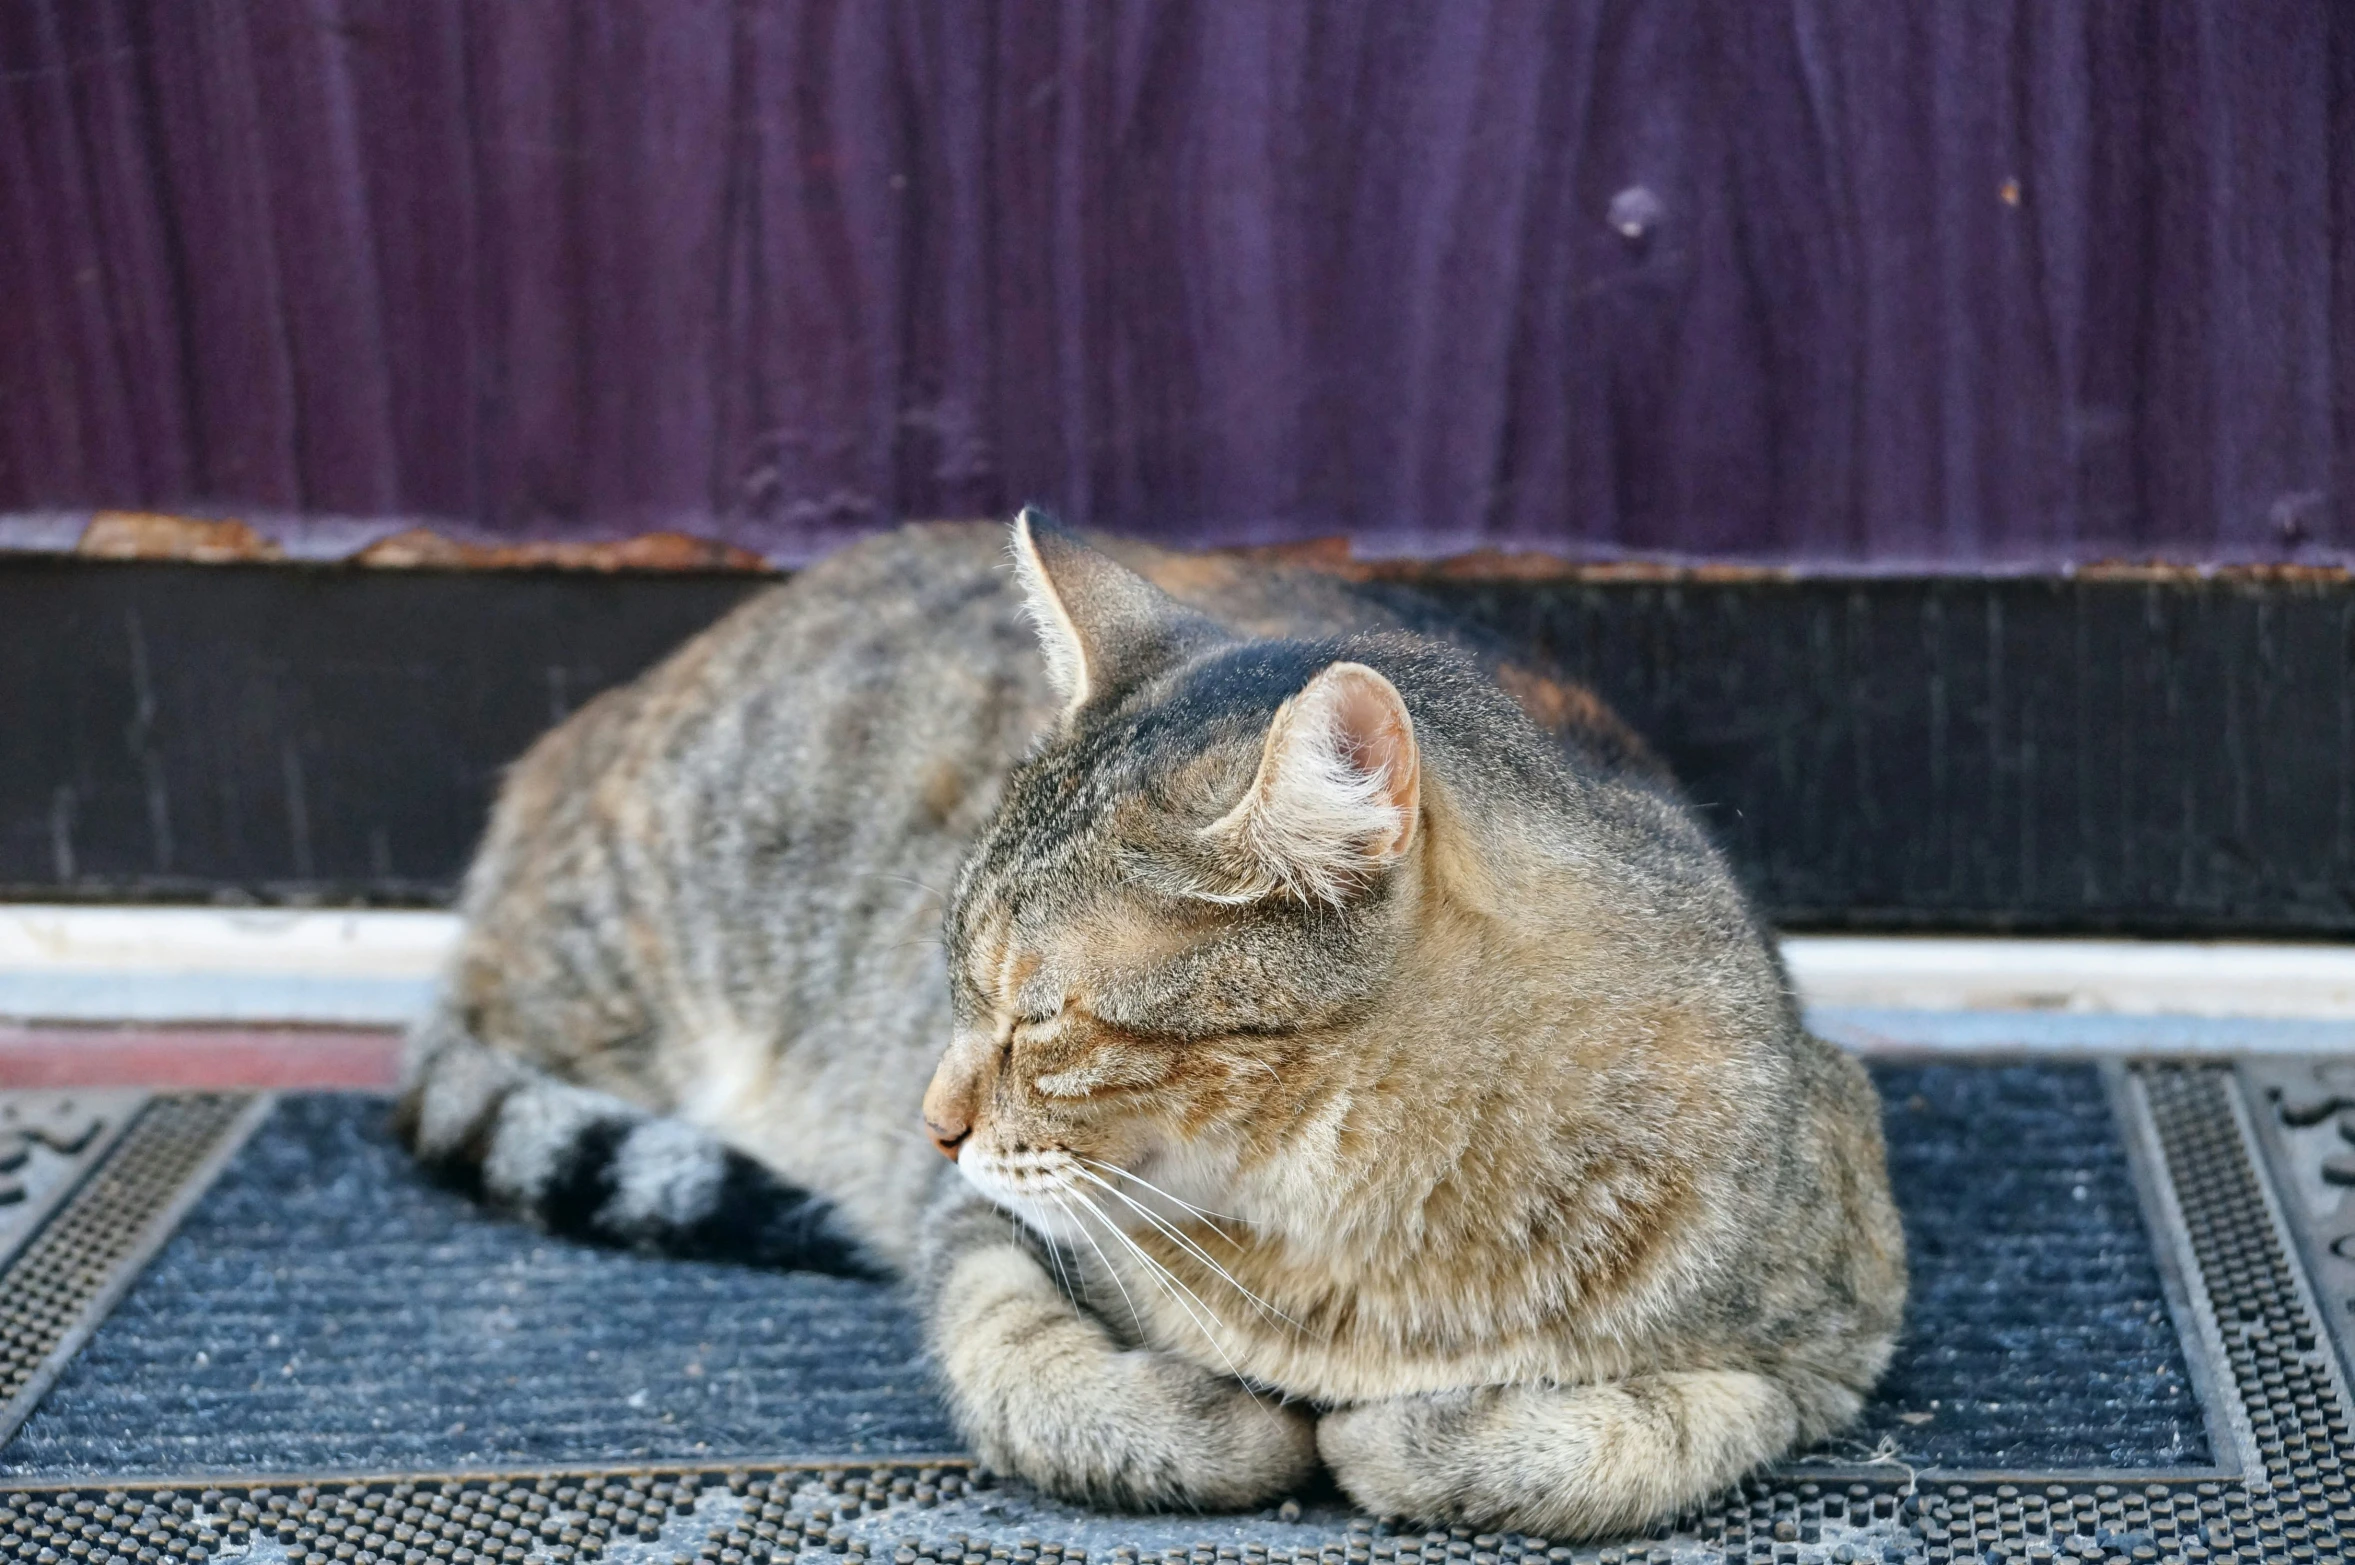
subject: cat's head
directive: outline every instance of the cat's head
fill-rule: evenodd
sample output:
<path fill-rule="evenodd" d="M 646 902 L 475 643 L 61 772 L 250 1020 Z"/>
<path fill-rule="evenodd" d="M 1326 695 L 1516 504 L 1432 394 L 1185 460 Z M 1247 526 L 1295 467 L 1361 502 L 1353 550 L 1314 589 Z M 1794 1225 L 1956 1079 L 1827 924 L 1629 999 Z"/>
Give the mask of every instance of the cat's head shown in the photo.
<path fill-rule="evenodd" d="M 1000 807 L 959 872 L 945 923 L 956 1030 L 924 1102 L 929 1131 L 975 1187 L 1046 1232 L 1078 1242 L 1086 1222 L 1081 1202 L 1134 1227 L 1129 1201 L 1162 1207 L 1143 1180 L 1191 1201 L 1211 1201 L 1238 1160 L 1265 1156 L 1320 1097 L 1320 1078 L 1360 1020 L 1381 1003 L 1416 935 L 1432 834 L 1430 753 L 1404 688 L 1427 705 L 1473 703 L 1519 721 L 1460 655 L 1417 637 L 1380 635 L 1321 642 L 1252 640 L 1233 635 L 1032 511 L 1014 526 L 1013 557 L 1063 710 L 1055 728 L 1011 775 Z"/>

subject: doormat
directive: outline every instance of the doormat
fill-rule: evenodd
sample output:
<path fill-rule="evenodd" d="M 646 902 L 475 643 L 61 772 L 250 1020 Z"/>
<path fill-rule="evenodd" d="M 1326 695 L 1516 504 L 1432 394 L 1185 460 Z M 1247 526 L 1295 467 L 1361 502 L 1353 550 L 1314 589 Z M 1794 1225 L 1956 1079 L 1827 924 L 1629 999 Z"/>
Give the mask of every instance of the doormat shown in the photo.
<path fill-rule="evenodd" d="M 1478 1565 L 1572 1556 L 1546 1540 L 1400 1529 L 1323 1490 L 1247 1517 L 1125 1517 L 1080 1512 L 978 1471 L 961 1454 L 928 1384 L 911 1323 L 878 1285 L 588 1250 L 494 1219 L 418 1178 L 387 1137 L 381 1099 L 291 1096 L 266 1109 L 232 1098 L 118 1100 L 78 1154 L 72 1117 L 26 1094 L 18 1115 L 62 1127 L 26 1142 L 52 1193 L 0 1278 L 7 1375 L 47 1390 L 0 1454 L 0 1552 L 52 1565 L 119 1557 L 451 1562 L 600 1558 L 741 1564 L 816 1552 L 920 1562 L 1160 1559 Z M 2355 1123 L 2355 1082 L 2329 1061 L 2275 1061 L 2231 1069 L 2030 1064 L 1876 1066 L 1914 1269 L 1909 1329 L 1886 1383 L 1856 1430 L 1650 1538 L 1572 1551 L 1578 1559 L 2333 1559 L 2350 1510 L 2344 1328 L 2355 1269 L 2355 1213 L 2336 1231 L 2341 1117 Z M 55 1168 L 106 1143 L 78 1184 Z M 18 1275 L 45 1265 L 37 1301 Z"/>

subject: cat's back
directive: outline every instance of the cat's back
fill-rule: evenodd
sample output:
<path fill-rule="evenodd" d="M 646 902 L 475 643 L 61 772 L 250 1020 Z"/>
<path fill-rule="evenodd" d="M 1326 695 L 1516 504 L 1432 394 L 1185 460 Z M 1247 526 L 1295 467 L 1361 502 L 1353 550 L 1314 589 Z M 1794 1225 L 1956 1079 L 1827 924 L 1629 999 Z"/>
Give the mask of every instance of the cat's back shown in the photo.
<path fill-rule="evenodd" d="M 603 694 L 546 736 L 511 770 L 476 879 L 527 836 L 585 812 L 611 816 L 618 830 L 665 826 L 704 835 L 719 824 L 709 812 L 770 793 L 808 821 L 855 819 L 896 825 L 894 792 L 916 782 L 915 814 L 971 830 L 986 811 L 995 780 L 1051 718 L 1055 707 L 1006 559 L 1004 529 L 993 523 L 918 523 L 860 540 L 751 598 L 636 681 Z M 1586 691 L 1510 658 L 1435 606 L 1401 593 L 1382 595 L 1312 570 L 1125 542 L 1107 546 L 1166 592 L 1249 636 L 1332 638 L 1369 630 L 1407 630 L 1450 640 L 1472 652 L 1541 728 L 1611 768 L 1666 775 L 1635 736 Z"/>
<path fill-rule="evenodd" d="M 931 993 L 929 938 L 958 855 L 994 803 L 1005 772 L 1053 710 L 1034 646 L 1003 573 L 1003 532 L 994 527 L 929 524 L 869 538 L 754 596 L 637 680 L 601 695 L 537 742 L 509 772 L 464 894 L 466 927 L 452 985 L 481 1030 L 507 1047 L 634 1098 L 670 1101 L 695 1065 L 671 1048 L 679 1032 L 771 1034 L 896 989 Z"/>
<path fill-rule="evenodd" d="M 666 828 L 704 836 L 724 823 L 713 817 L 765 794 L 789 796 L 796 816 L 812 821 L 837 813 L 874 814 L 878 783 L 922 776 L 934 814 L 958 813 L 939 772 L 977 748 L 1011 757 L 1052 707 L 1002 569 L 1002 540 L 994 527 L 928 523 L 862 540 L 751 598 L 639 678 L 600 696 L 539 740 L 508 773 L 496 823 L 513 839 L 568 815 L 599 815 L 628 837 Z M 489 850 L 519 847 L 495 829 Z"/>

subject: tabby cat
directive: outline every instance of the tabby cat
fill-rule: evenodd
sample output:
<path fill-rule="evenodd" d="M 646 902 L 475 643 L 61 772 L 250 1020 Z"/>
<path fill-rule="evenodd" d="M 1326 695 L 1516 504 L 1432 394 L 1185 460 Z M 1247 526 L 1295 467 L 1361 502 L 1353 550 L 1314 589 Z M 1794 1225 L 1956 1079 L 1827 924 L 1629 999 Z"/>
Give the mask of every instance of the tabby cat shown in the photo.
<path fill-rule="evenodd" d="M 851 547 L 746 604 L 636 682 L 601 696 L 540 741 L 510 773 L 463 895 L 465 931 L 437 1011 L 412 1037 L 400 1123 L 421 1158 L 562 1233 L 904 1279 L 959 1429 L 987 1462 L 1073 1499 L 1140 1507 L 1247 1507 L 1296 1486 L 1319 1461 L 1369 1510 L 1567 1537 L 1638 1529 L 1850 1420 L 1889 1357 L 1906 1281 L 1872 1088 L 1858 1065 L 1804 1031 L 1770 940 L 1665 774 L 1599 704 L 1401 606 L 1321 576 L 1082 541 L 1027 511 L 1012 532 L 982 527 L 916 526 Z"/>

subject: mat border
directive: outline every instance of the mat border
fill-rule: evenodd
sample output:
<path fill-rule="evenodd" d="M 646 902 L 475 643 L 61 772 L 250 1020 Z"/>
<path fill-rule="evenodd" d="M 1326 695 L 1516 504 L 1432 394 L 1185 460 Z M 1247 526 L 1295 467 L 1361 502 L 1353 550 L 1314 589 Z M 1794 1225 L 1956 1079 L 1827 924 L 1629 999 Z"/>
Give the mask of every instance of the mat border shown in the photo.
<path fill-rule="evenodd" d="M 74 1358 L 104 1322 L 190 1210 L 262 1122 L 275 1102 L 275 1094 L 152 1094 L 137 1109 L 103 1156 L 92 1163 L 20 1244 L 0 1277 L 0 1300 L 8 1296 L 17 1271 L 33 1248 L 59 1225 L 74 1220 L 77 1202 L 139 1142 L 143 1129 L 151 1129 L 159 1109 L 204 1096 L 243 1101 L 219 1129 L 205 1152 L 187 1169 L 176 1186 L 140 1216 L 141 1231 L 81 1299 L 73 1317 L 45 1349 L 31 1375 L 0 1408 L 0 1449 L 5 1447 Z"/>
<path fill-rule="evenodd" d="M 8 1089 L 0 1095 L 15 1104 L 25 1100 L 86 1098 L 106 1106 L 107 1116 L 87 1145 L 70 1154 L 49 1153 L 69 1159 L 61 1178 L 37 1195 L 29 1196 L 24 1210 L 9 1215 L 23 1220 L 12 1237 L 0 1241 L 0 1279 L 4 1277 L 20 1253 L 33 1241 L 55 1212 L 74 1196 L 95 1169 L 103 1165 L 145 1107 L 152 1093 L 133 1087 L 95 1086 L 81 1087 Z"/>
<path fill-rule="evenodd" d="M 2139 1068 L 2122 1062 L 2104 1061 L 2101 1076 L 2126 1153 L 2165 1300 L 2193 1389 L 2207 1423 L 2212 1459 L 2211 1467 L 2152 1470 L 2151 1479 L 2204 1475 L 2219 1480 L 2239 1480 L 2261 1468 L 2261 1458 L 2245 1404 L 2232 1376 L 2214 1305 L 2195 1253 Z"/>

